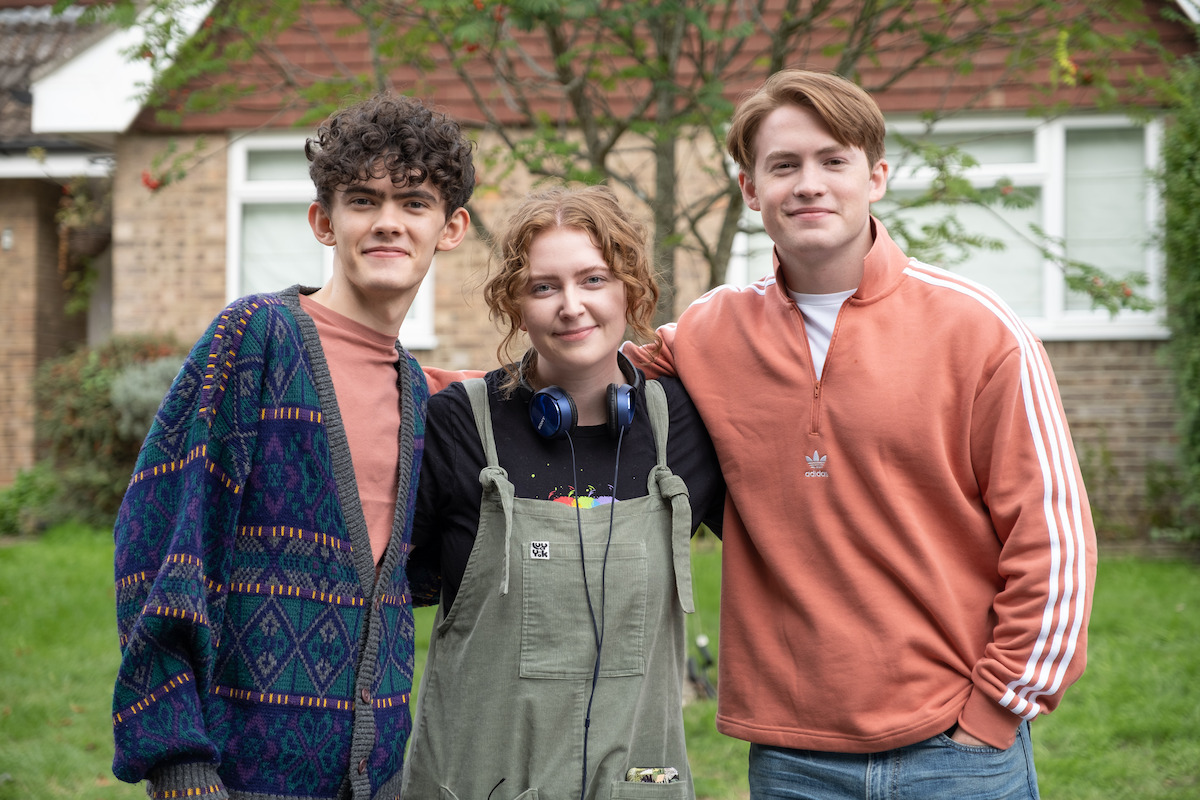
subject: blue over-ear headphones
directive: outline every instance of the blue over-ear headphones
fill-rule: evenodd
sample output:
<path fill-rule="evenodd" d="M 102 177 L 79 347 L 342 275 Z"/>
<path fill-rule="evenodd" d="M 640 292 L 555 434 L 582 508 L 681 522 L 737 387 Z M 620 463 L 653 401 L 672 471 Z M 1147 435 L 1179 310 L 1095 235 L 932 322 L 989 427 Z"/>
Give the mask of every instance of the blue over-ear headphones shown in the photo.
<path fill-rule="evenodd" d="M 529 406 L 530 419 L 536 431 L 545 438 L 562 438 L 572 431 L 577 421 L 578 415 L 574 402 L 569 393 L 557 386 L 549 386 L 533 393 Z M 618 353 L 618 364 L 629 383 L 620 385 L 610 384 L 607 388 L 606 396 L 607 412 L 607 426 L 610 435 L 615 438 L 632 425 L 636 406 L 636 397 L 642 386 L 642 376 L 623 354 Z"/>

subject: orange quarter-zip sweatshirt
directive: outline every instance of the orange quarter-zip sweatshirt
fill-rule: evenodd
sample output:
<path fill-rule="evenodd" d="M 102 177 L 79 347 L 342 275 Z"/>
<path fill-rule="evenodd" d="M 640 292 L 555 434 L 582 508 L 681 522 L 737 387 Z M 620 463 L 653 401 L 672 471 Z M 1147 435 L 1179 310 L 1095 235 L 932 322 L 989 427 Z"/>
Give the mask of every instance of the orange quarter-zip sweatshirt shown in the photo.
<path fill-rule="evenodd" d="M 801 313 L 787 294 L 782 271 L 749 286 L 716 288 L 697 300 L 675 322 L 660 329 L 665 344 L 646 374 L 678 374 L 690 393 L 713 439 L 730 494 L 725 511 L 717 727 L 725 734 L 761 744 L 836 752 L 879 752 L 923 740 L 957 725 L 995 747 L 1010 747 L 1019 723 L 1053 709 L 1083 669 L 1096 556 L 1094 525 L 1051 367 L 1042 345 L 1005 303 L 981 285 L 907 258 L 875 219 L 875 239 L 860 286 L 839 311 L 820 382 L 815 377 Z"/>

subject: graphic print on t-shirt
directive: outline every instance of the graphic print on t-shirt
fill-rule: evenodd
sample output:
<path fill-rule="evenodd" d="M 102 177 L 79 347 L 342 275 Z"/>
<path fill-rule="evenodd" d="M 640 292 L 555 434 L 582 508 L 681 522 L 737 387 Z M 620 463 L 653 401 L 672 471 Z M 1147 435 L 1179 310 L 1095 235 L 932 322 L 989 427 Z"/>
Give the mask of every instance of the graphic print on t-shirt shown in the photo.
<path fill-rule="evenodd" d="M 597 490 L 593 485 L 588 485 L 585 495 L 578 495 L 575 487 L 569 487 L 565 488 L 559 487 L 551 491 L 547 499 L 556 502 L 585 509 L 614 502 L 614 498 L 611 494 L 605 495 L 596 495 Z M 607 489 L 611 492 L 611 486 Z"/>

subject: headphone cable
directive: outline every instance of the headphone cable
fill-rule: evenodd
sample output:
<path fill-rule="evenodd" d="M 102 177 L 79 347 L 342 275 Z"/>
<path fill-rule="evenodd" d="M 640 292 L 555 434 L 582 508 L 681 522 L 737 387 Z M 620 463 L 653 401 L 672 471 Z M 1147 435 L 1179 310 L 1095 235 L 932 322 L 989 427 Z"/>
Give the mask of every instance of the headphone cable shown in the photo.
<path fill-rule="evenodd" d="M 576 493 L 575 506 L 584 587 L 596 646 L 596 656 L 593 669 L 592 683 L 585 715 L 581 786 L 580 800 L 584 800 L 586 794 L 587 778 L 587 755 L 591 718 L 591 712 L 600 672 L 602 643 L 604 638 L 607 561 L 611 544 L 615 518 L 615 506 L 617 502 L 617 481 L 619 474 L 619 462 L 625 427 L 619 429 L 615 458 L 608 534 L 602 562 L 600 604 L 600 621 L 598 626 L 588 585 L 578 490 Z M 577 480 L 578 476 L 573 442 L 568 431 L 566 438 L 570 446 L 573 480 Z"/>

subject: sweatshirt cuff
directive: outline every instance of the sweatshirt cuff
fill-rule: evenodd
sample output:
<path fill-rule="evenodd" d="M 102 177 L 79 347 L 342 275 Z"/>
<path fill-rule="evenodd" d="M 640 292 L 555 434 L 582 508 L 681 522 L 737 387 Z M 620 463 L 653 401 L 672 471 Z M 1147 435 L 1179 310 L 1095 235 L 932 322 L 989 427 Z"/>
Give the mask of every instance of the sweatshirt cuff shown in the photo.
<path fill-rule="evenodd" d="M 960 728 L 991 746 L 1006 750 L 1012 746 L 1015 740 L 1017 730 L 1023 720 L 999 705 L 976 687 L 972 692 L 958 718 L 958 724 Z"/>
<path fill-rule="evenodd" d="M 154 800 L 183 797 L 198 797 L 207 800 L 228 800 L 229 796 L 218 775 L 216 765 L 195 762 L 170 765 L 152 769 L 147 776 L 147 795 Z"/>

